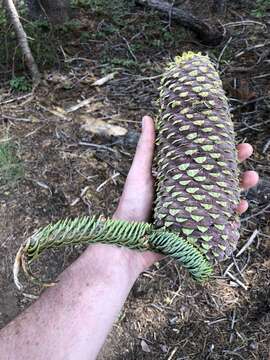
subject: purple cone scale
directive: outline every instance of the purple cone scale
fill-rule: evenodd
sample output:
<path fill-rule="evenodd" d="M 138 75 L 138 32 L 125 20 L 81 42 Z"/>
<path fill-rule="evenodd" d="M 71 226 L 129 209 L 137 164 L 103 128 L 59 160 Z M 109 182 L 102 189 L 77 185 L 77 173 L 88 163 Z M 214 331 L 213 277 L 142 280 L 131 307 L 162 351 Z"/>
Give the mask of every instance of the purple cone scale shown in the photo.
<path fill-rule="evenodd" d="M 160 89 L 160 112 L 156 126 L 157 130 L 156 152 L 157 180 L 157 195 L 154 212 L 154 226 L 172 231 L 196 246 L 211 259 L 222 260 L 232 254 L 239 238 L 239 218 L 235 211 L 239 201 L 238 163 L 233 126 L 228 104 L 219 75 L 209 58 L 200 54 L 189 52 L 177 58 L 169 66 L 162 79 Z"/>

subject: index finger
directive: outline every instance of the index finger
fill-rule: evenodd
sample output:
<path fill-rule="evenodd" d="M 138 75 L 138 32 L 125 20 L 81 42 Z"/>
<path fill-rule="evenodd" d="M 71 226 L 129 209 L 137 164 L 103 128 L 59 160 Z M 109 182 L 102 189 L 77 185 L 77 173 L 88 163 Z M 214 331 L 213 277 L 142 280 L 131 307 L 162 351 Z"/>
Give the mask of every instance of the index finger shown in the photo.
<path fill-rule="evenodd" d="M 148 116 L 143 116 L 143 126 L 141 135 L 138 142 L 135 155 L 132 164 L 129 175 L 135 173 L 138 177 L 138 174 L 145 176 L 151 174 L 153 156 L 154 152 L 155 142 L 155 130 L 154 123 L 152 118 Z"/>

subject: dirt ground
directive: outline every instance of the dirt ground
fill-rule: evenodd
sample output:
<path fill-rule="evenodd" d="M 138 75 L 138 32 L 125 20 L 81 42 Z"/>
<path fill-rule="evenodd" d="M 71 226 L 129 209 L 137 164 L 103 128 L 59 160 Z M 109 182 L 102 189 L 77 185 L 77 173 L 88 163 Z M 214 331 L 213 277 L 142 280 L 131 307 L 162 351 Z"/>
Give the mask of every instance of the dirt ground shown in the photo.
<path fill-rule="evenodd" d="M 12 278 L 12 266 L 16 252 L 24 238 L 40 226 L 63 217 L 93 214 L 111 215 L 116 207 L 134 152 L 140 129 L 140 119 L 143 114 L 154 114 L 160 72 L 169 59 L 185 50 L 199 50 L 208 53 L 218 64 L 225 89 L 230 100 L 238 142 L 250 142 L 254 147 L 254 155 L 241 168 L 258 170 L 261 180 L 257 187 L 245 193 L 250 205 L 248 212 L 243 215 L 239 251 L 257 233 L 253 241 L 241 255 L 228 260 L 220 265 L 215 279 L 205 286 L 194 283 L 180 266 L 169 260 L 158 263 L 139 277 L 98 360 L 166 359 L 171 360 L 213 360 L 222 359 L 269 360 L 270 354 L 270 146 L 270 54 L 269 41 L 270 15 L 266 12 L 255 18 L 256 3 L 232 1 L 221 21 L 228 33 L 225 41 L 218 47 L 207 47 L 199 43 L 191 32 L 143 7 L 135 7 L 120 21 L 99 11 L 95 14 L 87 8 L 77 9 L 76 17 L 80 25 L 65 35 L 62 43 L 56 42 L 58 61 L 52 68 L 44 67 L 46 81 L 34 92 L 22 93 L 11 91 L 7 80 L 10 73 L 1 71 L 2 87 L 0 91 L 0 138 L 9 137 L 16 146 L 16 152 L 23 166 L 23 176 L 16 182 L 0 183 L 0 328 L 8 323 L 38 296 L 40 289 L 27 284 L 22 294 L 16 290 Z M 53 279 L 83 251 L 80 246 L 52 251 L 43 255 L 36 266 L 41 276 Z M 175 5 L 184 6 L 205 18 L 210 10 L 194 1 L 176 1 Z M 114 73 L 113 78 L 102 86 L 93 86 L 93 82 L 109 73 Z M 89 98 L 85 105 L 76 109 L 75 105 Z M 217 21 L 209 15 L 209 21 Z"/>

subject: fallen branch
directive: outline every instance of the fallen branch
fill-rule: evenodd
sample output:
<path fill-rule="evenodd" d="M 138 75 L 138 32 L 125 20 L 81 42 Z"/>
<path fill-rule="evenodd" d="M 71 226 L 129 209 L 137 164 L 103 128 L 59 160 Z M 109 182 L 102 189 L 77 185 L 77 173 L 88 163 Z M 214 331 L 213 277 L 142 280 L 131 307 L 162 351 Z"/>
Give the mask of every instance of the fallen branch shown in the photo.
<path fill-rule="evenodd" d="M 164 13 L 184 27 L 192 31 L 196 34 L 198 39 L 204 44 L 209 45 L 215 46 L 219 44 L 223 41 L 225 35 L 223 29 L 219 26 L 212 27 L 205 22 L 199 19 L 191 14 L 184 11 L 178 8 L 174 8 L 171 4 L 165 1 L 159 0 L 136 0 L 136 4 L 147 6 Z"/>
<path fill-rule="evenodd" d="M 27 36 L 24 30 L 22 25 L 16 8 L 13 2 L 13 0 L 4 0 L 4 5 L 9 15 L 10 19 L 11 22 L 14 28 L 18 41 L 20 47 L 22 51 L 22 53 L 25 58 L 26 63 L 31 74 L 34 85 L 37 85 L 40 81 L 41 76 L 40 75 L 38 68 L 34 59 L 32 55 L 31 50 L 28 43 Z"/>
<path fill-rule="evenodd" d="M 253 242 L 257 236 L 259 232 L 258 229 L 255 229 L 250 237 L 243 247 L 242 247 L 236 255 L 236 257 L 239 257 Z"/>

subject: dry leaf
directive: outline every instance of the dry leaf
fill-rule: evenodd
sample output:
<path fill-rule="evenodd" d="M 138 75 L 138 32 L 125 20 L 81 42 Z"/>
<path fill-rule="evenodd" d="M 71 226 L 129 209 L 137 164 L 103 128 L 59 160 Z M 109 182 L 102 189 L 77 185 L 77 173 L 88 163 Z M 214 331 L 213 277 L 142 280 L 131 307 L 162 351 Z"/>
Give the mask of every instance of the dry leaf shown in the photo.
<path fill-rule="evenodd" d="M 90 117 L 83 117 L 85 122 L 82 126 L 82 128 L 86 131 L 92 132 L 92 133 L 105 136 L 123 136 L 127 134 L 127 129 L 123 127 L 117 125 L 111 124 L 103 120 L 97 119 Z"/>
<path fill-rule="evenodd" d="M 101 86 L 105 84 L 107 82 L 113 79 L 114 77 L 117 73 L 118 72 L 114 72 L 112 73 L 111 73 L 98 80 L 97 80 L 92 84 L 95 86 Z"/>

